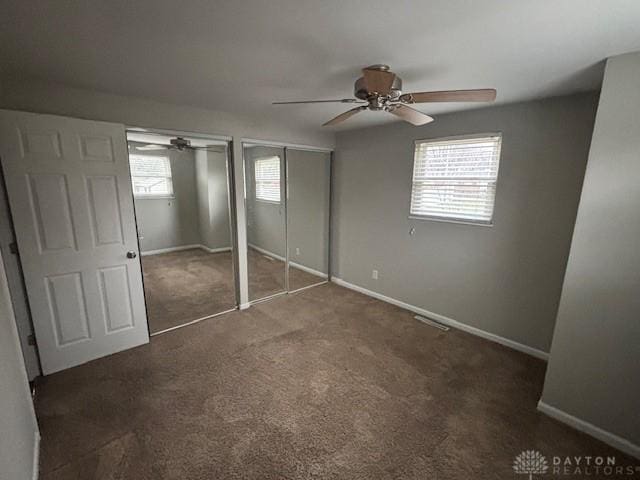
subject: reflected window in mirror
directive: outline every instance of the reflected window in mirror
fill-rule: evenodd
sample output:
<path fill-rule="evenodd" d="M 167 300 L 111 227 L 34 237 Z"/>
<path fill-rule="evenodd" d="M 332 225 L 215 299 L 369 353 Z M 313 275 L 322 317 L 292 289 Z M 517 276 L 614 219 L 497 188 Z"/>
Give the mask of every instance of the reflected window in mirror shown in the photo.
<path fill-rule="evenodd" d="M 255 159 L 255 190 L 256 200 L 275 203 L 280 203 L 281 199 L 280 184 L 280 158 L 277 156 Z"/>
<path fill-rule="evenodd" d="M 134 196 L 137 198 L 162 198 L 173 197 L 173 187 L 171 167 L 169 158 L 165 156 L 138 155 L 132 154 L 129 157 L 131 174 Z"/>

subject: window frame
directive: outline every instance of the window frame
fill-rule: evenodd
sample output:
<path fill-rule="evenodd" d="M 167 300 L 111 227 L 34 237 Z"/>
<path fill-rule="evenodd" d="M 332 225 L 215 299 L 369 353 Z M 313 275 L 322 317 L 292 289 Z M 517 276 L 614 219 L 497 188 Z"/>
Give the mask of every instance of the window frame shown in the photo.
<path fill-rule="evenodd" d="M 492 132 L 486 132 L 442 137 L 421 139 L 414 140 L 412 171 L 410 182 L 409 211 L 408 219 L 412 220 L 429 221 L 488 227 L 493 227 L 494 223 L 495 208 L 500 174 L 500 166 L 503 136 L 501 131 L 494 131 Z M 411 213 L 411 207 L 413 195 L 414 181 L 414 176 L 416 165 L 416 151 L 418 144 L 443 142 L 461 140 L 469 140 L 486 138 L 489 137 L 499 137 L 497 153 L 497 167 L 495 181 L 495 189 L 493 206 L 490 220 L 477 220 L 461 218 L 453 216 L 448 217 L 431 215 L 417 215 Z"/>
<path fill-rule="evenodd" d="M 144 153 L 129 153 L 129 172 L 131 180 L 132 192 L 135 199 L 175 199 L 175 191 L 173 183 L 173 171 L 171 165 L 171 157 L 168 155 L 156 155 Z M 145 175 L 134 175 L 132 171 L 132 157 L 145 157 L 157 159 L 166 159 L 169 170 L 169 176 Z M 134 177 L 149 178 L 164 178 L 169 180 L 170 193 L 141 193 L 135 191 Z"/>
<path fill-rule="evenodd" d="M 282 204 L 282 158 L 278 155 L 269 155 L 267 156 L 258 157 L 253 160 L 253 170 L 254 192 L 255 201 L 274 205 L 278 205 Z M 261 198 L 258 195 L 258 180 L 256 171 L 257 163 L 260 161 L 271 160 L 276 158 L 278 161 L 278 184 L 279 200 L 276 200 Z"/>

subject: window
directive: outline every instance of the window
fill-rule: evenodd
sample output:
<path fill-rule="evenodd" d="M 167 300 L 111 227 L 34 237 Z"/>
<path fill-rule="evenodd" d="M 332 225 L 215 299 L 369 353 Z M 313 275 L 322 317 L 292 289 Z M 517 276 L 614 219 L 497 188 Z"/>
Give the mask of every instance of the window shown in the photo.
<path fill-rule="evenodd" d="M 440 219 L 485 224 L 491 224 L 493 213 L 501 144 L 501 134 L 486 134 L 469 137 L 457 137 L 448 139 L 416 141 L 415 150 L 410 215 L 423 218 Z"/>
<path fill-rule="evenodd" d="M 134 196 L 143 198 L 164 197 L 173 196 L 173 188 L 170 161 L 168 157 L 161 156 L 141 155 L 129 155 Z"/>
<path fill-rule="evenodd" d="M 277 156 L 264 158 L 255 160 L 255 173 L 256 199 L 269 202 L 280 203 L 281 199 L 280 186 L 280 158 Z"/>

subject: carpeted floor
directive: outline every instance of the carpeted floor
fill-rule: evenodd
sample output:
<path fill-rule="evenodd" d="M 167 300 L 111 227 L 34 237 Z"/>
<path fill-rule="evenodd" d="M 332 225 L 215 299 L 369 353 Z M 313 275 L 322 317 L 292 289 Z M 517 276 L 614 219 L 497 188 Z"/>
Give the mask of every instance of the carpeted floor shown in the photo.
<path fill-rule="evenodd" d="M 150 333 L 155 333 L 200 318 L 234 308 L 236 304 L 232 257 L 231 252 L 210 253 L 198 248 L 147 256 L 141 258 L 144 280 L 145 298 Z"/>
<path fill-rule="evenodd" d="M 443 332 L 415 321 L 411 313 L 330 283 L 218 317 L 152 339 L 152 343 L 43 378 L 37 389 L 36 406 L 42 435 L 41 480 L 99 480 L 326 479 L 494 479 L 521 478 L 512 471 L 513 457 L 526 449 L 538 449 L 545 455 L 616 455 L 620 464 L 633 461 L 597 441 L 536 412 L 546 366 L 544 362 L 457 330 Z"/>
<path fill-rule="evenodd" d="M 278 293 L 285 291 L 285 263 L 270 256 L 263 254 L 250 247 L 248 249 L 248 264 L 249 296 L 250 300 L 257 300 Z M 290 265 L 289 272 L 289 287 L 291 291 L 322 282 L 327 279 L 309 273 Z"/>
<path fill-rule="evenodd" d="M 231 252 L 210 253 L 198 248 L 142 257 L 146 305 L 150 332 L 155 333 L 200 318 L 234 308 L 236 304 L 232 259 Z M 248 252 L 250 299 L 259 299 L 284 291 L 284 262 L 262 254 L 250 248 Z M 320 282 L 324 279 L 296 268 L 290 267 L 290 286 L 292 290 Z"/>

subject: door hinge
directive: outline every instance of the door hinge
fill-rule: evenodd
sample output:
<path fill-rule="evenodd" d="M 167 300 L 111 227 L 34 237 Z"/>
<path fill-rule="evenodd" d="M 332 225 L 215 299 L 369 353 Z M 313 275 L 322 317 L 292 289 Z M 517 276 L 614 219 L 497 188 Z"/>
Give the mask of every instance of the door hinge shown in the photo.
<path fill-rule="evenodd" d="M 37 345 L 36 344 L 35 334 L 29 334 L 27 337 L 27 341 L 28 345 L 33 346 Z"/>
<path fill-rule="evenodd" d="M 9 249 L 12 254 L 14 254 L 18 255 L 19 253 L 18 246 L 16 242 L 11 242 L 9 245 Z"/>

